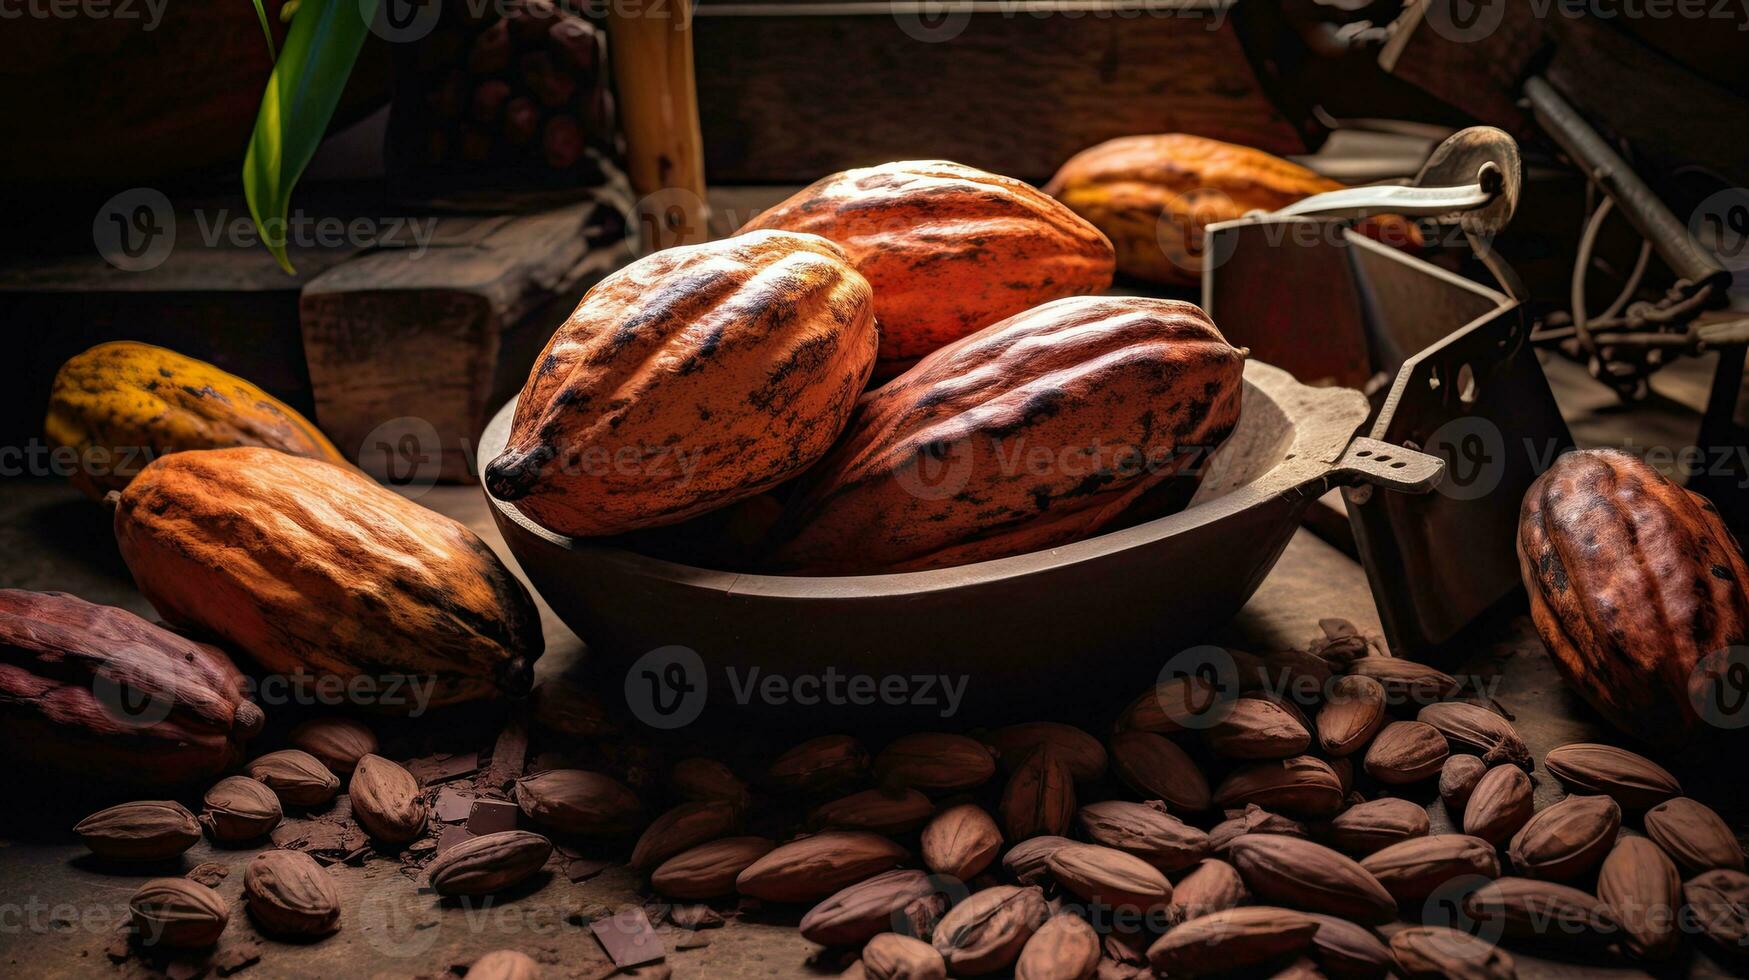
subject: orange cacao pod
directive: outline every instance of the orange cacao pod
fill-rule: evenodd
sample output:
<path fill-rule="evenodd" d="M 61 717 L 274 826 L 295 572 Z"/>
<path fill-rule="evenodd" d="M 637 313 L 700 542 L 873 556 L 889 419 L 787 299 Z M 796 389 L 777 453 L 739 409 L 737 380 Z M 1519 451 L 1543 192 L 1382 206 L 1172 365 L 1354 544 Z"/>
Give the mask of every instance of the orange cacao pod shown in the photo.
<path fill-rule="evenodd" d="M 240 759 L 243 740 L 259 732 L 265 720 L 259 707 L 243 699 L 245 678 L 221 650 L 168 631 L 122 609 L 94 604 L 64 593 L 0 589 L 0 732 L 11 755 L 29 769 L 72 777 L 96 786 L 175 788 L 211 777 Z"/>
<path fill-rule="evenodd" d="M 1185 285 L 1200 284 L 1204 260 L 1203 234 L 1208 225 L 1238 218 L 1253 210 L 1273 211 L 1311 195 L 1339 189 L 1345 186 L 1289 161 L 1252 148 L 1186 134 L 1123 136 L 1084 150 L 1066 162 L 1044 189 L 1099 229 L 1113 242 L 1119 271 L 1146 281 Z M 1392 245 L 1419 247 L 1421 240 L 1415 225 L 1396 216 L 1383 216 L 1361 223 L 1359 230 Z"/>
<path fill-rule="evenodd" d="M 375 708 L 401 713 L 504 693 L 524 695 L 543 645 L 539 617 L 528 592 L 484 542 L 462 524 L 413 503 L 352 469 L 259 448 L 178 452 L 153 461 L 119 496 L 113 525 L 120 551 L 141 591 L 168 623 L 217 636 L 270 672 L 343 678 L 348 684 L 365 677 L 380 685 L 368 694 Z"/>
<path fill-rule="evenodd" d="M 1708 500 L 1677 486 L 1639 458 L 1618 450 L 1588 450 L 1562 455 L 1528 490 L 1521 511 L 1517 543 L 1519 562 L 1536 627 L 1561 675 L 1607 720 L 1625 732 L 1652 743 L 1678 744 L 1693 736 L 1700 724 L 1695 702 L 1705 702 L 1710 678 L 1701 662 L 1710 655 L 1749 642 L 1749 568 L 1737 544 Z"/>
<path fill-rule="evenodd" d="M 877 337 L 869 285 L 833 243 L 811 235 L 765 232 L 700 245 L 669 248 L 633 263 L 594 286 L 550 341 L 520 394 L 506 450 L 486 467 L 486 487 L 543 527 L 572 536 L 613 534 L 678 522 L 755 495 L 798 474 L 825 453 L 851 413 L 873 367 Z"/>
<path fill-rule="evenodd" d="M 741 230 L 774 229 L 814 233 L 839 243 L 875 290 L 875 313 L 881 330 L 878 372 L 884 377 L 897 373 L 933 350 L 1012 315 L 1057 298 L 1099 292 L 1111 284 L 1114 260 L 1111 245 L 1098 230 L 1028 183 L 945 161 L 904 161 L 838 173 L 822 179 L 749 221 Z"/>
<path fill-rule="evenodd" d="M 1128 297 L 1077 297 L 1056 301 L 1007 319 L 931 354 L 910 371 L 864 397 L 844 437 L 817 469 L 805 476 L 780 528 L 777 565 L 820 573 L 876 572 L 951 566 L 1053 547 L 1098 532 L 1142 494 L 1175 476 L 1193 483 L 1200 478 L 1200 458 L 1222 442 L 1238 422 L 1244 352 L 1229 345 L 1199 307 L 1178 301 Z"/>

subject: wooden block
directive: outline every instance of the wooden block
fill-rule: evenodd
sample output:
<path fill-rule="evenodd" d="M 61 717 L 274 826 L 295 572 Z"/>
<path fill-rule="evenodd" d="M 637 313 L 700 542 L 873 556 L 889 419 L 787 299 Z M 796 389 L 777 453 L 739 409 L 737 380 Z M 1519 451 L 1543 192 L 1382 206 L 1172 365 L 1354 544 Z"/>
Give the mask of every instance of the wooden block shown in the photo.
<path fill-rule="evenodd" d="M 1185 132 L 1251 145 L 1280 154 L 1303 152 L 1307 146 L 1293 125 L 1265 98 L 1232 24 L 1230 0 L 1199 0 L 1145 5 L 1110 3 L 1065 16 L 1055 0 L 1017 0 L 1000 11 L 949 13 L 933 31 L 913 3 L 707 3 L 698 6 L 694 23 L 698 86 L 709 182 L 807 183 L 836 170 L 900 159 L 945 158 L 1033 181 L 1044 181 L 1071 155 L 1103 140 L 1136 133 Z"/>
<path fill-rule="evenodd" d="M 1637 42 L 1634 38 L 1595 18 L 1560 17 L 1550 20 L 1550 29 L 1559 46 L 1544 73 L 1549 82 L 1596 126 L 1610 134 L 1628 139 L 1654 170 L 1668 171 L 1695 164 L 1721 175 L 1740 186 L 1749 184 L 1749 131 L 1741 122 L 1749 117 L 1749 100 L 1691 72 L 1687 67 Z M 1729 25 L 1715 26 L 1715 30 L 1733 30 Z"/>
<path fill-rule="evenodd" d="M 1548 43 L 1544 21 L 1537 19 L 1533 5 L 1514 0 L 1478 3 L 1467 0 L 1428 0 L 1410 5 L 1392 26 L 1393 34 L 1379 55 L 1381 68 L 1482 121 L 1522 137 L 1535 132 L 1535 126 L 1517 104 L 1522 81 Z"/>
<path fill-rule="evenodd" d="M 401 485 L 470 480 L 474 442 L 490 412 L 520 387 L 536 353 L 586 290 L 629 255 L 623 238 L 600 242 L 601 202 L 587 201 L 524 216 L 442 218 L 429 249 L 389 249 L 367 253 L 323 273 L 306 285 L 300 300 L 301 326 L 317 421 L 341 450 L 375 476 Z"/>

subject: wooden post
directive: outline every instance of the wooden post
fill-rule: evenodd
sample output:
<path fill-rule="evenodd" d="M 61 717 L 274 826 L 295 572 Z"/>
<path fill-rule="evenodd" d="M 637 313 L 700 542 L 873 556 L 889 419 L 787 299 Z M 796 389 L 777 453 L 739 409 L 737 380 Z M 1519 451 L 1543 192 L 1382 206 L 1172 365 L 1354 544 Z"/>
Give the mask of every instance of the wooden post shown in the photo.
<path fill-rule="evenodd" d="M 622 113 L 628 175 L 639 200 L 636 209 L 645 254 L 668 246 L 706 241 L 710 235 L 693 56 L 691 0 L 623 0 L 609 5 L 609 42 Z"/>

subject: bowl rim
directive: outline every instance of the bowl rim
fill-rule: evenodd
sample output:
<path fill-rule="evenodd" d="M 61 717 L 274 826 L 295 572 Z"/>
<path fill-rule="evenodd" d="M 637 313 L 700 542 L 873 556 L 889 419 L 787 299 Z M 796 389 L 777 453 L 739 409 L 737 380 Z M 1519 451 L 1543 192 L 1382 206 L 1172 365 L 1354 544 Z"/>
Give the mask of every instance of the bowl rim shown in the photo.
<path fill-rule="evenodd" d="M 557 534 L 533 522 L 512 504 L 494 498 L 481 480 L 481 490 L 501 526 L 507 520 L 546 546 L 573 553 L 620 575 L 658 579 L 718 592 L 796 599 L 891 598 L 1015 579 L 1089 563 L 1160 539 L 1209 525 L 1269 500 L 1323 490 L 1325 481 L 1369 414 L 1370 404 L 1361 392 L 1347 388 L 1306 386 L 1283 370 L 1256 360 L 1247 360 L 1242 377 L 1248 386 L 1276 404 L 1292 427 L 1292 440 L 1282 459 L 1249 482 L 1229 492 L 1170 515 L 1053 548 L 946 568 L 850 576 L 775 575 L 704 568 L 641 554 L 630 549 Z M 505 447 L 518 399 L 513 397 L 495 414 L 482 433 L 476 453 L 478 473 Z"/>

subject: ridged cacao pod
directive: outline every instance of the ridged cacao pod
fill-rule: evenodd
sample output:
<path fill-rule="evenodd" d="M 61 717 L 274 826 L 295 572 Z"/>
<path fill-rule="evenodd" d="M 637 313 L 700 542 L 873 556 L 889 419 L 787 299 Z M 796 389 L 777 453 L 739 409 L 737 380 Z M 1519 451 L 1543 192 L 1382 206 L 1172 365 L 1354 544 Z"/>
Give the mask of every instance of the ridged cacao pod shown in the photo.
<path fill-rule="evenodd" d="M 340 464 L 348 462 L 313 423 L 260 388 L 213 365 L 160 347 L 129 340 L 100 344 L 68 360 L 55 376 L 44 426 L 49 443 L 74 449 L 82 461 L 70 478 L 77 488 L 95 498 L 125 487 L 141 468 L 160 455 L 183 450 L 257 446 Z"/>
<path fill-rule="evenodd" d="M 244 740 L 259 732 L 266 719 L 258 706 L 244 700 L 245 678 L 223 652 L 152 624 L 125 610 L 90 603 L 66 593 L 0 589 L 0 732 L 14 761 L 30 770 L 73 778 L 97 787 L 173 788 L 210 778 L 240 759 Z"/>
<path fill-rule="evenodd" d="M 1105 234 L 1115 247 L 1117 267 L 1124 274 L 1148 281 L 1184 285 L 1199 285 L 1204 261 L 1204 231 L 1209 224 L 1236 219 L 1253 210 L 1273 211 L 1309 196 L 1345 186 L 1291 162 L 1256 149 L 1186 134 L 1122 136 L 1083 151 L 1066 162 L 1044 189 Z M 1383 216 L 1363 222 L 1357 230 L 1399 247 L 1419 247 L 1421 239 L 1414 225 L 1396 216 Z"/>
<path fill-rule="evenodd" d="M 848 574 L 945 567 L 1049 548 L 1086 537 L 1113 522 L 1136 498 L 1173 478 L 1193 486 L 1201 477 L 1200 463 L 1238 424 L 1245 351 L 1230 346 L 1200 308 L 1179 301 L 1130 297 L 1076 297 L 1024 312 L 938 350 L 909 371 L 864 398 L 844 437 L 820 465 L 804 477 L 779 529 L 778 566 L 811 573 Z"/>
<path fill-rule="evenodd" d="M 768 231 L 695 246 L 669 248 L 633 263 L 594 286 L 549 342 L 519 396 L 507 447 L 485 470 L 486 487 L 542 526 L 568 536 L 606 535 L 671 524 L 756 495 L 799 474 L 824 454 L 843 427 L 871 373 L 878 339 L 870 287 L 837 246 L 816 236 Z"/>
<path fill-rule="evenodd" d="M 1564 454 L 1530 486 L 1522 506 L 1517 544 L 1520 566 L 1537 629 L 1561 675 L 1608 721 L 1624 732 L 1656 744 L 1680 744 L 1693 736 L 1701 724 L 1695 702 L 1705 703 L 1710 681 L 1721 680 L 1696 669 L 1708 655 L 1749 642 L 1749 565 L 1711 503 L 1669 481 L 1644 461 L 1619 450 L 1590 450 Z"/>
<path fill-rule="evenodd" d="M 837 242 L 875 289 L 875 314 L 880 326 L 879 373 L 893 375 L 935 349 L 1029 308 L 1060 298 L 1100 292 L 1112 283 L 1114 259 L 1111 245 L 1099 231 L 1058 202 L 1025 182 L 945 161 L 904 161 L 837 173 L 820 180 L 748 222 L 741 230 L 774 229 L 813 233 Z"/>
<path fill-rule="evenodd" d="M 539 617 L 528 592 L 490 548 L 465 526 L 396 495 L 355 470 L 257 448 L 179 452 L 153 462 L 120 494 L 114 522 L 119 548 L 141 592 L 168 622 L 220 637 L 268 671 L 372 679 L 379 683 L 370 706 L 398 714 L 506 693 L 524 695 L 543 645 Z"/>

